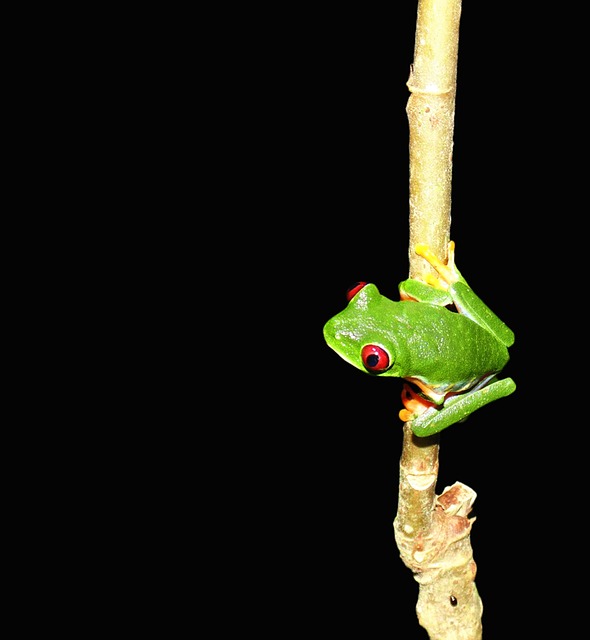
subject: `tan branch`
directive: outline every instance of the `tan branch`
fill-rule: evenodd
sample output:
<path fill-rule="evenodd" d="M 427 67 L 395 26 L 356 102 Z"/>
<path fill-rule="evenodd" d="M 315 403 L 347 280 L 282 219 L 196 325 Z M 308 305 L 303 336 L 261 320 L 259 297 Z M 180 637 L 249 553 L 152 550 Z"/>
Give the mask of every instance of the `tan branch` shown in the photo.
<path fill-rule="evenodd" d="M 474 519 L 467 518 L 477 494 L 460 482 L 445 489 L 439 497 L 435 494 L 438 472 L 439 435 L 418 439 L 405 423 L 401 458 L 398 509 L 394 523 L 395 538 L 402 560 L 413 573 L 420 587 L 416 610 L 420 624 L 428 631 L 431 640 L 481 640 L 482 604 L 474 582 L 476 571 L 470 540 L 470 531 Z M 411 94 L 407 106 L 410 135 L 410 237 L 409 256 L 411 277 L 421 277 L 426 263 L 413 250 L 417 243 L 427 243 L 439 258 L 444 260 L 450 236 L 452 161 L 459 29 L 461 0 L 419 0 L 414 57 L 408 85 Z"/>
<path fill-rule="evenodd" d="M 410 237 L 409 256 L 411 277 L 419 276 L 424 271 L 424 261 L 414 253 L 415 243 L 427 243 L 439 258 L 445 258 L 450 234 L 451 204 L 452 161 L 459 26 L 461 7 L 461 0 L 420 0 L 418 4 L 414 59 L 407 85 L 411 93 L 406 109 L 409 123 L 410 183 L 409 205 L 410 211 Z"/>

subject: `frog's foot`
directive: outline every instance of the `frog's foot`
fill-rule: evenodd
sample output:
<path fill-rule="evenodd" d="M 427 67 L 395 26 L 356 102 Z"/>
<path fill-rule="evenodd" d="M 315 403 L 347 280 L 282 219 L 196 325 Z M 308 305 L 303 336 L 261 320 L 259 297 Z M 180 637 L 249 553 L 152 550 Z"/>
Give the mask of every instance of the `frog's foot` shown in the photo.
<path fill-rule="evenodd" d="M 425 397 L 413 390 L 409 384 L 405 383 L 403 387 L 401 396 L 402 402 L 405 408 L 399 412 L 399 417 L 403 422 L 407 422 L 415 418 L 423 413 L 430 408 L 436 406 L 435 402 L 428 401 Z"/>
<path fill-rule="evenodd" d="M 455 265 L 455 245 L 454 241 L 450 241 L 448 245 L 448 256 L 446 264 L 439 260 L 429 247 L 424 244 L 417 244 L 415 247 L 415 252 L 426 260 L 437 271 L 439 278 L 429 272 L 422 277 L 426 283 L 436 288 L 446 290 L 452 284 L 461 279 L 461 276 Z"/>

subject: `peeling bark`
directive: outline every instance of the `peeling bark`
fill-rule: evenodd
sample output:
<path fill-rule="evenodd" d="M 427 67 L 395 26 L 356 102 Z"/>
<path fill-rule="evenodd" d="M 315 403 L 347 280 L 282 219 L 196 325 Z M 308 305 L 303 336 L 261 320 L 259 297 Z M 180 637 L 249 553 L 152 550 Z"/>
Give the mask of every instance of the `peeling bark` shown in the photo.
<path fill-rule="evenodd" d="M 437 437 L 417 438 L 406 424 L 404 428 L 404 442 L 400 467 L 400 505 L 394 524 L 395 539 L 403 562 L 412 572 L 419 585 L 419 594 L 416 609 L 419 623 L 428 631 L 431 640 L 479 640 L 482 636 L 481 620 L 483 608 L 475 583 L 476 569 L 470 539 L 470 531 L 475 518 L 468 517 L 477 494 L 459 481 L 450 487 L 446 487 L 440 496 L 436 496 L 435 489 L 438 467 L 438 442 L 432 442 Z"/>

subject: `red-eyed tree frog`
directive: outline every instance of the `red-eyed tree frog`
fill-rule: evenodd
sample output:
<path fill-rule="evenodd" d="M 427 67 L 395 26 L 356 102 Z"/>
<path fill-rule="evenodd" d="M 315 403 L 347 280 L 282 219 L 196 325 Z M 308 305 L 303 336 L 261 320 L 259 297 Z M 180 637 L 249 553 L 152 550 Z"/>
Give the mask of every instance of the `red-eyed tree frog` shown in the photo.
<path fill-rule="evenodd" d="M 498 375 L 509 360 L 508 348 L 514 343 L 514 333 L 475 295 L 454 264 L 454 242 L 449 242 L 447 264 L 442 263 L 426 245 L 417 245 L 415 251 L 436 269 L 438 276 L 426 273 L 422 280 L 408 279 L 399 284 L 400 301 L 393 301 L 381 295 L 375 285 L 362 282 L 349 289 L 347 307 L 327 322 L 323 330 L 326 343 L 345 360 L 362 371 L 375 375 L 403 378 L 401 421 L 409 422 L 414 434 L 421 437 L 432 435 L 466 418 L 476 410 L 493 401 L 511 394 L 517 387 L 511 378 L 498 379 Z"/>

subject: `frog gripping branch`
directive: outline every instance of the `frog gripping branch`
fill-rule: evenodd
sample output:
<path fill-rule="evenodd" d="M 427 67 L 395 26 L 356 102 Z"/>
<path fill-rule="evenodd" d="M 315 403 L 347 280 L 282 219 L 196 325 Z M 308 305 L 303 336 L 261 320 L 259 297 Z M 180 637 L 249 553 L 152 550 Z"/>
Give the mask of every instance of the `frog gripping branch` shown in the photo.
<path fill-rule="evenodd" d="M 324 336 L 327 344 L 345 360 L 357 368 L 372 375 L 403 378 L 401 421 L 409 423 L 414 434 L 421 437 L 430 436 L 466 419 L 471 413 L 493 401 L 511 394 L 516 389 L 512 378 L 499 379 L 498 376 L 509 360 L 508 348 L 514 343 L 514 334 L 473 292 L 454 264 L 454 242 L 449 242 L 447 265 L 442 263 L 426 245 L 417 245 L 415 251 L 435 269 L 438 275 L 425 274 L 421 280 L 409 279 L 399 283 L 400 301 L 393 301 L 381 295 L 375 285 L 362 282 L 350 289 L 348 306 L 324 325 Z"/>

